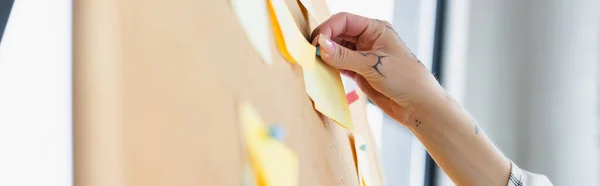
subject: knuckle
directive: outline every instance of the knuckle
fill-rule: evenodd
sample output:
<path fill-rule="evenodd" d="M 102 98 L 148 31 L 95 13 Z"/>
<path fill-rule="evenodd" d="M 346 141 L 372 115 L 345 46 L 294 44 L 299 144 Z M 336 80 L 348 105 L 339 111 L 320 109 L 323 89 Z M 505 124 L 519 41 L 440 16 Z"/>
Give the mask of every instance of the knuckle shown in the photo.
<path fill-rule="evenodd" d="M 389 21 L 385 20 L 377 19 L 375 20 L 380 23 L 384 26 L 388 26 L 391 27 L 392 25 Z"/>
<path fill-rule="evenodd" d="M 365 67 L 363 71 L 363 76 L 368 80 L 374 81 L 378 81 L 382 79 L 383 77 L 376 71 L 373 68 L 369 67 Z"/>
<path fill-rule="evenodd" d="M 321 35 L 321 27 L 322 29 L 321 25 L 320 25 L 316 27 L 311 34 L 311 38 L 310 36 L 311 41 L 315 39 L 317 35 L 318 36 L 320 33 Z"/>
<path fill-rule="evenodd" d="M 343 17 L 349 15 L 349 13 L 347 12 L 341 12 L 337 13 L 333 16 L 335 16 L 338 17 L 336 16 Z"/>
<path fill-rule="evenodd" d="M 381 21 L 387 26 L 391 27 L 393 25 L 391 23 L 385 20 Z"/>
<path fill-rule="evenodd" d="M 356 71 L 359 73 L 368 80 L 372 79 L 373 78 L 373 74 L 371 74 L 371 70 L 372 70 L 370 66 L 366 65 L 361 65 Z M 376 73 L 374 70 L 373 73 Z"/>
<path fill-rule="evenodd" d="M 385 31 L 384 29 L 377 29 L 373 31 L 368 33 L 363 34 L 359 39 L 362 40 L 356 43 L 366 44 L 369 44 L 369 46 L 381 36 Z"/>

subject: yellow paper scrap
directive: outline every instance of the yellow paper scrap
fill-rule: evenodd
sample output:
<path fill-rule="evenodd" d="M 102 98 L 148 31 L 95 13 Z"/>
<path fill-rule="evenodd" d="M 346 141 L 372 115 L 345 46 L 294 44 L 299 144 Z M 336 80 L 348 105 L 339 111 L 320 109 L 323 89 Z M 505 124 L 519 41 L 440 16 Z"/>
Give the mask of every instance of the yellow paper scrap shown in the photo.
<path fill-rule="evenodd" d="M 280 32 L 276 34 L 276 42 L 280 51 L 285 49 L 285 52 L 282 52 L 287 60 L 293 63 L 299 63 L 303 68 L 312 69 L 314 68 L 315 59 L 313 60 L 316 53 L 316 47 L 308 43 L 298 28 L 293 18 L 292 14 L 283 0 L 269 0 L 269 13 L 271 17 L 274 32 Z"/>
<path fill-rule="evenodd" d="M 362 186 L 370 185 L 374 185 L 369 183 L 373 182 L 372 181 L 371 174 L 370 168 L 371 169 L 368 153 L 369 148 L 367 144 L 363 138 L 359 136 L 355 135 L 353 135 L 354 140 L 354 144 L 356 159 L 355 158 L 359 179 L 359 181 Z"/>
<path fill-rule="evenodd" d="M 317 23 L 318 24 L 319 24 L 323 21 L 317 17 L 317 13 L 313 5 L 312 4 L 311 0 L 300 0 L 300 3 L 301 1 L 303 7 L 307 10 L 308 14 L 316 19 Z"/>
<path fill-rule="evenodd" d="M 245 166 L 243 176 L 243 182 L 242 186 L 256 186 L 257 183 L 256 176 L 255 177 L 249 165 Z"/>
<path fill-rule="evenodd" d="M 350 111 L 339 72 L 335 69 L 329 66 L 319 59 L 316 59 L 315 68 L 313 71 L 303 69 L 305 88 L 309 97 L 313 100 L 315 108 L 326 116 L 332 119 L 342 126 L 349 129 L 353 129 L 354 127 L 350 113 Z M 315 56 L 314 58 L 319 58 Z"/>
<path fill-rule="evenodd" d="M 298 182 L 298 160 L 296 154 L 289 149 L 281 142 L 269 136 L 268 131 L 264 123 L 258 114 L 250 104 L 251 103 L 242 103 L 240 110 L 240 115 L 242 126 L 245 141 L 248 149 L 249 158 L 249 162 L 254 171 L 258 186 L 297 186 Z"/>
<path fill-rule="evenodd" d="M 330 17 L 330 13 L 327 11 L 325 10 L 328 10 L 327 3 L 323 2 L 320 5 L 320 10 L 316 9 L 312 2 L 313 0 L 300 0 L 303 6 L 312 17 L 314 17 L 317 22 L 317 24 L 320 24 L 326 20 Z"/>
<path fill-rule="evenodd" d="M 231 4 L 232 8 L 236 14 L 239 21 L 251 43 L 266 64 L 272 64 L 272 58 L 270 46 L 270 42 L 269 21 L 269 16 L 267 8 L 267 4 L 265 0 L 231 0 Z"/>
<path fill-rule="evenodd" d="M 269 7 L 270 15 L 273 21 L 273 25 L 278 47 L 283 56 L 289 61 L 299 63 L 303 70 L 306 92 L 314 103 L 315 109 L 331 119 L 345 128 L 350 129 L 354 128 L 347 101 L 339 72 L 335 69 L 327 65 L 316 56 L 316 47 L 309 43 L 300 32 L 295 22 L 289 9 L 283 0 L 269 0 Z"/>

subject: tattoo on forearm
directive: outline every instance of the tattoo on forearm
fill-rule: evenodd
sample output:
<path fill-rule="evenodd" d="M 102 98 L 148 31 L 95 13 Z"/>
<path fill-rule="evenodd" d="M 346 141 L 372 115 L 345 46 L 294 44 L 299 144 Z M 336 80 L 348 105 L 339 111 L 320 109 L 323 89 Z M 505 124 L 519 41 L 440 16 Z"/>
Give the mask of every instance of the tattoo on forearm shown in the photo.
<path fill-rule="evenodd" d="M 411 53 L 415 59 L 417 59 L 418 63 L 423 66 L 425 65 L 419 60 L 421 59 L 418 59 L 418 58 L 411 50 Z"/>
<path fill-rule="evenodd" d="M 377 57 L 377 63 L 373 64 L 375 65 L 370 66 L 378 73 L 383 77 L 385 77 L 385 75 L 383 75 L 379 69 L 380 64 L 381 66 L 383 65 L 382 62 L 382 58 L 389 57 L 387 56 L 379 55 L 372 53 L 368 52 L 370 53 L 365 53 L 359 52 L 359 54 L 363 55 L 365 57 L 369 55 L 373 55 Z"/>
<path fill-rule="evenodd" d="M 476 135 L 477 135 L 479 131 L 479 127 L 476 121 L 474 119 L 471 121 L 474 126 L 474 130 Z"/>

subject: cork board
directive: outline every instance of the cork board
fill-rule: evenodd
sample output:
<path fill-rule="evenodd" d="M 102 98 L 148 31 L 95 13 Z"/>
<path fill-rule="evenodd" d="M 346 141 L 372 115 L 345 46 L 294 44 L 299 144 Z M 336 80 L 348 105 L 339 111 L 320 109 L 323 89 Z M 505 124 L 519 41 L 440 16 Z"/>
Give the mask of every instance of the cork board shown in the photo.
<path fill-rule="evenodd" d="M 244 145 L 241 140 L 236 110 L 239 100 L 248 100 L 254 105 L 266 123 L 283 125 L 288 130 L 284 143 L 298 154 L 300 166 L 299 185 L 323 186 L 342 185 L 357 186 L 358 182 L 347 131 L 316 112 L 304 90 L 302 72 L 299 66 L 288 64 L 276 51 L 274 42 L 272 46 L 274 65 L 266 66 L 249 43 L 226 0 L 203 0 L 199 1 L 179 0 L 164 1 L 160 0 L 75 0 L 74 5 L 74 180 L 77 186 L 131 185 L 160 186 L 213 185 L 238 186 L 242 184 L 242 174 L 246 161 Z M 310 23 L 295 0 L 286 0 L 302 32 L 307 36 L 314 23 Z M 313 5 L 322 10 L 323 1 L 313 0 Z"/>

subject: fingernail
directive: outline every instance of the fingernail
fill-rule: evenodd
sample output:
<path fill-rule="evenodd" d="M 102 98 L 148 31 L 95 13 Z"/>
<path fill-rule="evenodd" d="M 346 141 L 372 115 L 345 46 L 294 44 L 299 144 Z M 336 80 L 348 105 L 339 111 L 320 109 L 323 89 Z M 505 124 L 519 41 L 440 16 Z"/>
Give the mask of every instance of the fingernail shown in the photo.
<path fill-rule="evenodd" d="M 334 44 L 331 40 L 326 38 L 325 36 L 321 35 L 319 38 L 319 43 L 323 49 L 325 53 L 333 53 L 335 51 Z"/>

